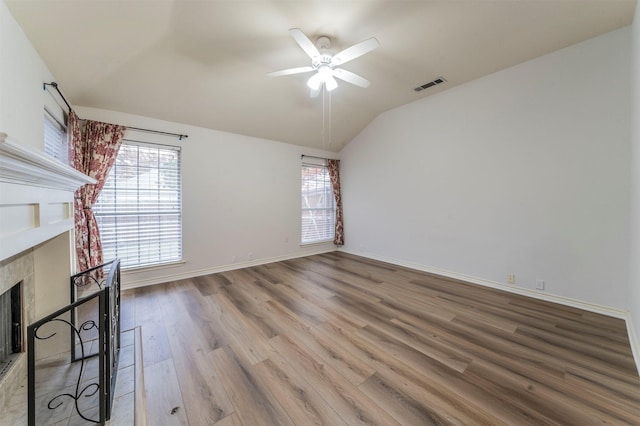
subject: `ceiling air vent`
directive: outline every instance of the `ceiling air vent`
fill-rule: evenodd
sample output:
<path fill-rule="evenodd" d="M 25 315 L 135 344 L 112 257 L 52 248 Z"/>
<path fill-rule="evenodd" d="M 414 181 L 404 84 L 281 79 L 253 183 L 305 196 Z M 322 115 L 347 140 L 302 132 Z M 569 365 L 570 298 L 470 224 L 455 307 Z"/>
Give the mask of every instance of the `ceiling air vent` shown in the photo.
<path fill-rule="evenodd" d="M 446 82 L 447 80 L 442 77 L 439 77 L 439 78 L 424 84 L 413 89 L 417 92 L 419 92 L 425 89 L 427 89 L 433 86 Z"/>

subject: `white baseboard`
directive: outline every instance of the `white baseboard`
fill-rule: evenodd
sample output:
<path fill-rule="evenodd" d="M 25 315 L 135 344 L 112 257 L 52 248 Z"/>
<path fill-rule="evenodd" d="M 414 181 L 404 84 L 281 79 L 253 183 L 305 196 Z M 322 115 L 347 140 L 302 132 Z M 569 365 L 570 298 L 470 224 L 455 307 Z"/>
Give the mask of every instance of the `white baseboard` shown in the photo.
<path fill-rule="evenodd" d="M 257 259 L 250 261 L 231 264 L 184 272 L 171 274 L 166 274 L 159 277 L 155 277 L 137 280 L 131 280 L 131 276 L 127 276 L 126 270 L 122 274 L 122 290 L 127 290 L 174 281 L 239 269 L 292 259 L 330 252 L 338 250 L 334 247 L 328 247 L 320 247 L 314 250 L 268 258 Z"/>
<path fill-rule="evenodd" d="M 627 311 L 583 301 L 563 296 L 556 295 L 536 290 L 519 287 L 508 286 L 502 283 L 449 271 L 392 258 L 362 252 L 355 250 L 341 248 L 340 251 L 385 262 L 442 276 L 509 292 L 577 308 L 622 319 L 627 319 Z"/>
<path fill-rule="evenodd" d="M 417 270 L 435 274 L 458 280 L 517 294 L 581 309 L 625 320 L 630 344 L 637 369 L 640 375 L 640 341 L 636 333 L 630 313 L 622 310 L 575 299 L 534 290 L 523 288 L 509 286 L 493 281 L 440 269 L 410 262 L 345 248 L 340 248 L 339 251 Z"/>
<path fill-rule="evenodd" d="M 630 313 L 628 311 L 625 319 L 627 327 L 628 335 L 634 359 L 637 369 L 637 370 L 640 375 L 640 338 L 637 332 L 638 330 L 634 326 L 633 319 Z"/>
<path fill-rule="evenodd" d="M 629 312 L 562 296 L 555 295 L 525 288 L 512 287 L 493 281 L 405 261 L 344 248 L 340 248 L 339 251 L 413 269 L 496 289 L 577 308 L 625 320 L 627 327 L 628 335 L 634 359 L 639 373 L 640 373 L 640 341 Z M 174 274 L 169 274 L 158 277 L 133 281 L 127 281 L 124 272 L 122 290 L 126 290 L 205 275 L 233 270 L 313 255 L 336 251 L 336 249 L 324 247 L 313 251 L 285 255 L 226 265 Z"/>

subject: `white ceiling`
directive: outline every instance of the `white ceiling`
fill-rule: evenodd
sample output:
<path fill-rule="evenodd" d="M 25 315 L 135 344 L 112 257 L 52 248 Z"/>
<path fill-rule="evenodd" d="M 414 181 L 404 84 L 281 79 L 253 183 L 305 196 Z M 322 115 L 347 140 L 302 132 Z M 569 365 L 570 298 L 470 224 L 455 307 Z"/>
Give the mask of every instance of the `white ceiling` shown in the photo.
<path fill-rule="evenodd" d="M 72 104 L 114 110 L 290 143 L 338 151 L 380 113 L 530 59 L 632 23 L 635 0 L 576 0 L 426 1 L 230 0 L 192 1 L 188 0 L 122 1 L 5 0 L 12 13 L 55 76 L 63 93 Z M 364 89 L 339 81 L 339 88 L 331 93 L 331 119 L 329 127 L 328 105 L 323 139 L 323 96 L 311 100 L 305 84 L 309 74 L 273 78 L 265 76 L 269 71 L 309 65 L 309 59 L 289 35 L 288 28 L 300 27 L 314 42 L 319 35 L 330 36 L 334 53 L 372 36 L 379 40 L 380 48 L 343 66 L 371 80 L 371 87 Z M 413 88 L 441 76 L 448 83 L 417 93 Z"/>

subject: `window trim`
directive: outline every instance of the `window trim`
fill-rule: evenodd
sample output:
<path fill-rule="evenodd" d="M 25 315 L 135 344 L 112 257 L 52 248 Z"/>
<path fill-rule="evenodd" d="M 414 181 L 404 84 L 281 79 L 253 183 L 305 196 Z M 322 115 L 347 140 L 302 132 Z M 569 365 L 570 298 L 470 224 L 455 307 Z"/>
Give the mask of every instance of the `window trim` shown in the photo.
<path fill-rule="evenodd" d="M 320 208 L 315 210 L 332 210 L 333 221 L 330 226 L 331 234 L 330 236 L 324 239 L 320 239 L 309 241 L 303 241 L 303 225 L 302 223 L 303 217 L 303 211 L 314 210 L 312 208 L 304 209 L 300 202 L 300 210 L 299 214 L 300 220 L 300 240 L 299 247 L 305 247 L 315 245 L 324 245 L 328 243 L 333 243 L 335 236 L 336 207 L 335 198 L 330 180 L 328 180 L 329 188 L 331 192 L 331 202 L 332 206 L 331 209 L 327 208 Z M 300 188 L 300 201 L 302 201 L 302 184 L 303 180 L 302 173 L 305 167 L 314 168 L 324 168 L 328 177 L 328 165 L 326 160 L 316 160 L 316 161 L 304 159 L 301 164 L 300 169 L 301 173 Z"/>
<path fill-rule="evenodd" d="M 183 179 L 182 156 L 182 146 L 140 141 L 128 138 L 124 138 L 120 148 L 126 145 L 132 146 L 145 147 L 162 150 L 163 149 L 176 151 L 178 154 L 178 165 L 177 169 L 178 175 L 178 183 L 179 205 L 176 212 L 179 216 L 179 258 L 176 258 L 155 263 L 150 263 L 130 265 L 123 265 L 122 270 L 128 272 L 136 272 L 146 270 L 160 269 L 179 266 L 185 263 L 184 256 L 184 233 L 183 210 Z M 137 212 L 135 213 L 122 214 L 118 216 L 138 216 L 146 214 Z M 100 213 L 95 212 L 97 220 L 101 216 Z M 140 167 L 138 162 L 136 168 Z"/>

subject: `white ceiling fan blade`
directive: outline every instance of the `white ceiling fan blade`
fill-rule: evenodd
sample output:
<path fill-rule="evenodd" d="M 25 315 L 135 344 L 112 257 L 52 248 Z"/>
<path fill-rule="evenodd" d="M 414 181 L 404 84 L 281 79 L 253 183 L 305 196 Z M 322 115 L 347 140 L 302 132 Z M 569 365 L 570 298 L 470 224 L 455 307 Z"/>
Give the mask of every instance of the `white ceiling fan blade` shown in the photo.
<path fill-rule="evenodd" d="M 369 38 L 346 49 L 334 55 L 331 61 L 335 66 L 340 65 L 352 60 L 365 54 L 375 49 L 379 46 L 379 41 L 375 38 Z"/>
<path fill-rule="evenodd" d="M 302 31 L 298 28 L 293 28 L 289 30 L 292 37 L 297 43 L 306 53 L 311 59 L 313 59 L 320 56 L 320 53 L 317 48 Z"/>
<path fill-rule="evenodd" d="M 369 87 L 370 83 L 368 80 L 350 71 L 342 69 L 337 68 L 333 70 L 333 75 L 338 78 L 344 81 L 360 87 L 365 88 Z"/>
<path fill-rule="evenodd" d="M 286 69 L 267 73 L 268 76 L 273 77 L 288 75 L 295 74 L 304 73 L 314 71 L 314 68 L 310 66 L 306 66 L 308 67 L 302 67 Z"/>

